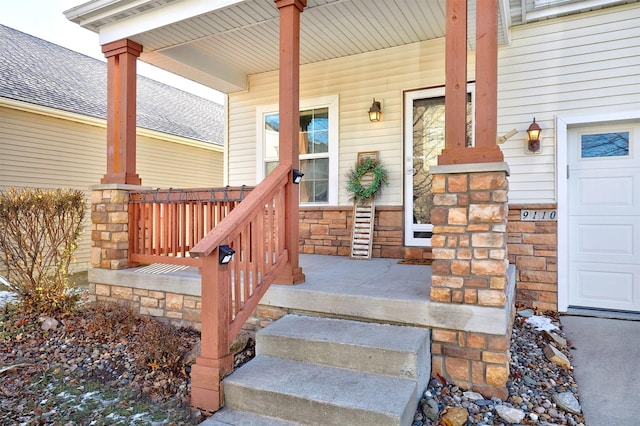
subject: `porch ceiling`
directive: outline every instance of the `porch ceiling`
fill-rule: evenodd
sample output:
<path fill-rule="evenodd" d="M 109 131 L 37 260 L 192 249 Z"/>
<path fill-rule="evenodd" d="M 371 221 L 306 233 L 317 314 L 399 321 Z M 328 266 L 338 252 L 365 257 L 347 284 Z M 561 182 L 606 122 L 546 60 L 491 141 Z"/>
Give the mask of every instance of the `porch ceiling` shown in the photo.
<path fill-rule="evenodd" d="M 100 44 L 127 38 L 144 45 L 141 60 L 226 93 L 247 90 L 247 75 L 275 70 L 278 66 L 278 38 L 279 16 L 274 0 L 91 0 L 65 12 L 67 19 L 100 34 Z M 445 0 L 307 0 L 307 6 L 301 17 L 301 63 L 305 64 L 444 37 L 445 33 Z M 498 39 L 500 44 L 509 43 L 509 26 L 639 0 L 499 0 Z M 472 49 L 475 36 L 475 0 L 468 0 L 469 6 L 468 38 Z"/>
<path fill-rule="evenodd" d="M 247 75 L 278 69 L 279 14 L 273 0 L 216 0 L 203 2 L 199 0 L 95 0 L 65 11 L 67 18 L 86 28 L 99 33 L 101 44 L 128 37 L 144 46 L 141 60 L 227 93 L 247 89 Z M 445 33 L 445 0 L 308 0 L 307 6 L 301 17 L 301 63 L 305 64 L 444 37 Z M 507 43 L 510 14 L 509 0 L 500 0 L 499 23 L 499 43 Z M 475 38 L 475 1 L 469 0 L 469 41 Z"/>

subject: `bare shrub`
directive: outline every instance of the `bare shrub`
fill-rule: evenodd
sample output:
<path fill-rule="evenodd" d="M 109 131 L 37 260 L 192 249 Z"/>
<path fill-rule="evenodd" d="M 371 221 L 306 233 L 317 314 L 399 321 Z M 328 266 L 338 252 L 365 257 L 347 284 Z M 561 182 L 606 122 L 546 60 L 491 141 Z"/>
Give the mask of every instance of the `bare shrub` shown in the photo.
<path fill-rule="evenodd" d="M 64 311 L 72 307 L 76 298 L 68 293 L 69 266 L 76 248 L 85 212 L 85 203 L 83 191 L 59 189 L 55 190 L 31 189 L 26 188 L 20 190 L 12 189 L 0 191 L 0 260 L 8 281 L 7 285 L 11 291 L 15 292 L 25 305 L 41 311 Z"/>
<path fill-rule="evenodd" d="M 96 301 L 86 305 L 85 311 L 87 318 L 86 329 L 93 334 L 96 339 L 100 341 L 109 341 L 113 340 L 115 336 L 128 334 L 137 327 L 140 320 L 139 316 L 135 312 L 132 306 L 114 302 Z"/>
<path fill-rule="evenodd" d="M 150 320 L 144 324 L 136 338 L 136 349 L 135 358 L 137 367 L 142 368 L 146 367 L 157 368 L 164 367 L 175 370 L 179 370 L 181 356 L 185 350 L 181 346 L 182 342 L 179 331 L 175 327 L 154 320 Z"/>

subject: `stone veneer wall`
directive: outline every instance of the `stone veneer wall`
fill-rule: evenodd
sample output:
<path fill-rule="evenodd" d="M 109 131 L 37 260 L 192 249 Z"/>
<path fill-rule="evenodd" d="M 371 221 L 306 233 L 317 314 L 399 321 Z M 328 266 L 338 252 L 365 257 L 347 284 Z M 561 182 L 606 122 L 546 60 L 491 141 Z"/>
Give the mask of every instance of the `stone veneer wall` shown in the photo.
<path fill-rule="evenodd" d="M 300 219 L 300 253 L 311 254 L 350 256 L 352 230 L 353 206 L 340 206 L 338 207 L 301 207 L 299 215 Z M 420 247 L 407 247 L 403 245 L 404 237 L 404 215 L 402 206 L 376 206 L 374 225 L 374 237 L 372 249 L 372 257 L 385 258 L 412 259 L 431 259 L 431 249 Z"/>
<path fill-rule="evenodd" d="M 121 303 L 130 306 L 136 312 L 142 315 L 149 316 L 177 327 L 190 327 L 197 330 L 201 330 L 201 297 L 197 295 L 181 294 L 168 291 L 153 290 L 108 284 L 92 283 L 89 288 L 90 300 Z"/>
<path fill-rule="evenodd" d="M 129 219 L 128 212 L 129 190 L 138 189 L 142 187 L 127 185 L 109 184 L 92 187 L 91 198 L 91 245 L 90 252 L 91 266 L 95 268 L 116 269 L 123 269 L 128 268 L 128 252 L 129 242 L 128 225 Z"/>
<path fill-rule="evenodd" d="M 506 310 L 509 321 L 505 335 L 495 336 L 462 330 L 432 330 L 432 374 L 439 374 L 447 380 L 467 389 L 471 388 L 487 396 L 507 397 L 506 383 L 509 376 L 509 341 L 514 313 L 508 296 L 509 288 L 507 248 L 508 188 L 508 168 L 505 162 L 439 166 L 431 168 L 433 176 L 434 207 L 431 214 L 434 231 L 432 239 L 433 256 L 431 292 L 431 301 L 482 308 L 496 307 Z"/>
<path fill-rule="evenodd" d="M 511 204 L 509 208 L 509 212 L 507 229 L 508 233 L 508 245 L 509 263 L 516 265 L 516 302 L 539 309 L 557 311 L 558 284 L 557 275 L 557 221 L 521 221 L 521 209 L 557 209 L 557 204 Z"/>

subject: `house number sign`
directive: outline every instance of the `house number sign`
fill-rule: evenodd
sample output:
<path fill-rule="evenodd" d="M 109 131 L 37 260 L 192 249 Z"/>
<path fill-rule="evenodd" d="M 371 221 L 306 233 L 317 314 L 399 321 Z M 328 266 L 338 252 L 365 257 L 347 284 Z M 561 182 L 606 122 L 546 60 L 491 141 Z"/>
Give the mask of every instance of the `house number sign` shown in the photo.
<path fill-rule="evenodd" d="M 525 210 L 523 209 L 521 212 L 521 221 L 557 221 L 557 209 Z"/>

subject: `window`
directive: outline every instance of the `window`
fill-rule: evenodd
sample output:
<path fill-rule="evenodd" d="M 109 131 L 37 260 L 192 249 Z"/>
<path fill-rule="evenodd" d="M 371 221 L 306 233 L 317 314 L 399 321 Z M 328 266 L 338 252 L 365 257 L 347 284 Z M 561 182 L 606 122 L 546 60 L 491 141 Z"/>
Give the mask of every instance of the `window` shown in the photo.
<path fill-rule="evenodd" d="M 629 141 L 630 132 L 617 132 L 613 133 L 585 134 L 581 136 L 581 158 L 615 157 L 618 156 L 629 156 Z"/>
<path fill-rule="evenodd" d="M 338 100 L 337 96 L 301 101 L 299 142 L 300 170 L 305 174 L 300 186 L 300 203 L 305 204 L 337 204 L 338 195 L 337 156 L 337 132 Z M 258 136 L 258 169 L 257 177 L 259 182 L 278 165 L 279 133 L 279 116 L 276 105 L 257 108 Z"/>

